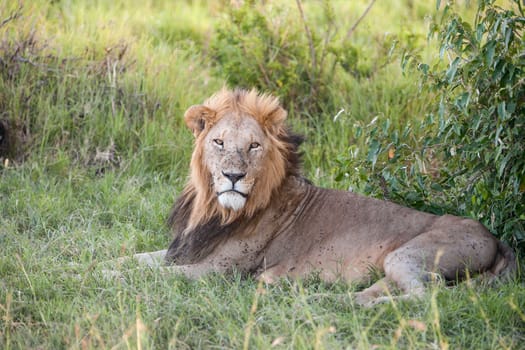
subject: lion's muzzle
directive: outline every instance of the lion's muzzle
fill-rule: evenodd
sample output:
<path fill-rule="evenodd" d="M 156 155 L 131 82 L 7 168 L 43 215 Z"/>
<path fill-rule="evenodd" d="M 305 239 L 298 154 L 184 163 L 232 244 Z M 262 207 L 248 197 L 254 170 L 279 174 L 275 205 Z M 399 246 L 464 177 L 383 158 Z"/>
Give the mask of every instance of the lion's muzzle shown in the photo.
<path fill-rule="evenodd" d="M 246 203 L 247 198 L 249 189 L 245 185 L 243 180 L 246 176 L 246 172 L 229 172 L 221 171 L 222 175 L 230 181 L 223 181 L 217 193 L 218 200 L 221 206 L 231 209 L 235 211 L 242 209 Z"/>

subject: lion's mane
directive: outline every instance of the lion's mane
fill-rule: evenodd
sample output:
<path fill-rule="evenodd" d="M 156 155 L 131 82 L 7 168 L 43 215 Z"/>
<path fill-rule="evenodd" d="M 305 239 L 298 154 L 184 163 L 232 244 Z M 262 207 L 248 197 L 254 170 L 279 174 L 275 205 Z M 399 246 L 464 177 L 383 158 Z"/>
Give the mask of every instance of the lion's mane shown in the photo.
<path fill-rule="evenodd" d="M 173 206 L 168 222 L 175 236 L 166 259 L 169 263 L 184 264 L 195 263 L 205 256 L 221 242 L 228 237 L 228 233 L 243 225 L 259 211 L 267 207 L 274 193 L 278 191 L 287 176 L 299 176 L 301 159 L 298 149 L 303 140 L 302 137 L 291 132 L 284 126 L 286 111 L 280 107 L 278 98 L 251 90 L 237 89 L 233 90 L 223 89 L 202 104 L 213 113 L 208 113 L 199 128 L 203 130 L 196 135 L 193 153 L 191 159 L 189 181 Z M 204 163 L 204 140 L 207 133 L 221 118 L 230 113 L 241 115 L 250 115 L 259 123 L 269 141 L 270 148 L 264 164 L 265 176 L 257 179 L 253 190 L 250 194 L 246 204 L 241 210 L 235 211 L 220 206 L 213 190 L 211 175 Z M 186 123 L 190 126 L 189 116 L 191 108 L 185 114 Z"/>

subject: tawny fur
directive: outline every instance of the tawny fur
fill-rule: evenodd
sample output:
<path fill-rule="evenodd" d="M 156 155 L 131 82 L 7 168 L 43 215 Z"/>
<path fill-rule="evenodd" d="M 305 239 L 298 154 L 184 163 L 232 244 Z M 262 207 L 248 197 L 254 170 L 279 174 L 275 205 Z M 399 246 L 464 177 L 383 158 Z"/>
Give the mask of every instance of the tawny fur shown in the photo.
<path fill-rule="evenodd" d="M 264 281 L 272 282 L 281 277 L 303 277 L 316 271 L 323 280 L 331 281 L 340 278 L 350 282 L 366 280 L 372 266 L 385 272 L 385 278 L 356 295 L 357 302 L 368 305 L 384 299 L 385 288 L 393 284 L 402 290 L 404 296 L 422 295 L 427 281 L 437 274 L 448 280 L 461 279 L 468 274 L 483 273 L 497 275 L 515 270 L 515 259 L 512 250 L 493 236 L 477 221 L 448 215 L 438 216 L 407 208 L 390 202 L 373 199 L 349 192 L 325 189 L 314 186 L 300 175 L 300 160 L 298 148 L 302 139 L 285 128 L 286 111 L 281 107 L 277 98 L 252 91 L 223 89 L 200 105 L 190 107 L 183 118 L 195 136 L 195 144 L 190 166 L 190 180 L 175 204 L 169 221 L 174 233 L 174 240 L 166 251 L 138 254 L 135 258 L 149 264 L 162 256 L 173 271 L 195 278 L 210 272 L 227 272 L 235 269 L 256 275 Z M 238 210 L 223 207 L 218 200 L 224 186 L 231 186 L 228 195 L 244 205 Z"/>
<path fill-rule="evenodd" d="M 192 209 L 187 229 L 192 229 L 216 216 L 220 216 L 222 224 L 228 224 L 242 216 L 251 216 L 258 210 L 268 205 L 272 192 L 284 179 L 289 150 L 286 143 L 282 142 L 282 137 L 287 135 L 283 123 L 287 114 L 280 106 L 278 99 L 269 95 L 260 95 L 254 90 L 249 91 L 241 90 L 231 91 L 224 89 L 205 101 L 203 105 L 190 107 L 184 117 L 187 124 L 193 131 L 195 136 L 195 148 L 190 165 L 190 180 L 183 193 L 193 193 L 195 197 L 195 204 Z M 216 197 L 209 185 L 211 181 L 203 158 L 202 143 L 207 132 L 225 115 L 233 112 L 240 118 L 248 115 L 255 118 L 271 141 L 271 148 L 268 152 L 266 176 L 260 180 L 243 211 L 236 212 L 219 207 Z"/>

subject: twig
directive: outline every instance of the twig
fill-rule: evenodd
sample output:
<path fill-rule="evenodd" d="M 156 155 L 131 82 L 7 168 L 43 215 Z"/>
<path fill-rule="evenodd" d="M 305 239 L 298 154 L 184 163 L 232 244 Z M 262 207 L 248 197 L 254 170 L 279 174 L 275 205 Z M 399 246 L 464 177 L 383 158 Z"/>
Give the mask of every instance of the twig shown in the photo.
<path fill-rule="evenodd" d="M 256 60 L 257 65 L 259 69 L 263 76 L 265 82 L 268 87 L 269 88 L 273 86 L 272 82 L 267 73 L 267 72 L 262 64 L 259 60 Z M 248 50 L 247 52 L 246 47 L 243 43 L 241 46 L 241 47 L 245 57 L 249 57 Z"/>
<path fill-rule="evenodd" d="M 338 30 L 336 28 L 332 36 L 332 29 L 335 27 L 333 18 L 331 13 L 332 9 L 330 4 L 326 2 L 324 10 L 327 15 L 328 21 L 328 25 L 325 36 L 321 54 L 320 56 L 319 69 L 319 76 L 323 76 L 323 71 L 325 66 L 324 61 L 327 55 L 328 51 L 329 43 Z"/>
<path fill-rule="evenodd" d="M 303 9 L 300 0 L 296 0 L 296 3 L 301 16 L 307 37 L 310 50 L 312 65 L 311 88 L 311 92 L 312 96 L 315 88 L 316 81 L 315 72 L 317 68 L 316 55 L 315 49 L 311 32 L 307 24 Z"/>
<path fill-rule="evenodd" d="M 0 22 L 0 28 L 7 24 L 9 22 L 21 17 L 22 5 L 19 5 L 18 9 L 15 11 L 8 17 L 2 20 L 2 22 Z"/>
<path fill-rule="evenodd" d="M 372 0 L 361 16 L 360 16 L 354 24 L 348 31 L 345 39 L 348 40 L 353 33 L 357 27 L 367 14 L 369 12 L 376 0 Z"/>
<path fill-rule="evenodd" d="M 312 65 L 315 66 L 316 64 L 316 59 L 315 48 L 314 46 L 312 37 L 311 32 L 307 24 L 303 9 L 300 0 L 296 0 L 297 6 L 299 10 L 303 23 L 306 33 L 310 50 Z"/>
<path fill-rule="evenodd" d="M 41 68 L 49 72 L 58 72 L 59 70 L 55 68 L 52 68 L 48 65 L 36 63 L 29 59 L 17 55 L 11 58 L 13 59 L 10 60 L 14 61 L 28 64 L 34 67 Z"/>

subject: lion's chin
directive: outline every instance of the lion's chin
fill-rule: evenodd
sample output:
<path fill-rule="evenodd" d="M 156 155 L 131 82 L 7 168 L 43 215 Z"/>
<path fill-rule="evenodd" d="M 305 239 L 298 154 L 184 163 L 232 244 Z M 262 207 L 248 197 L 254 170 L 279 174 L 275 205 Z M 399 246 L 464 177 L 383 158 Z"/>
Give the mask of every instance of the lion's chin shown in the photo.
<path fill-rule="evenodd" d="M 219 195 L 218 198 L 219 204 L 225 208 L 232 209 L 233 211 L 237 211 L 243 208 L 246 202 L 246 198 L 242 195 L 239 193 L 232 191 L 228 191 L 230 192 L 225 192 Z"/>

